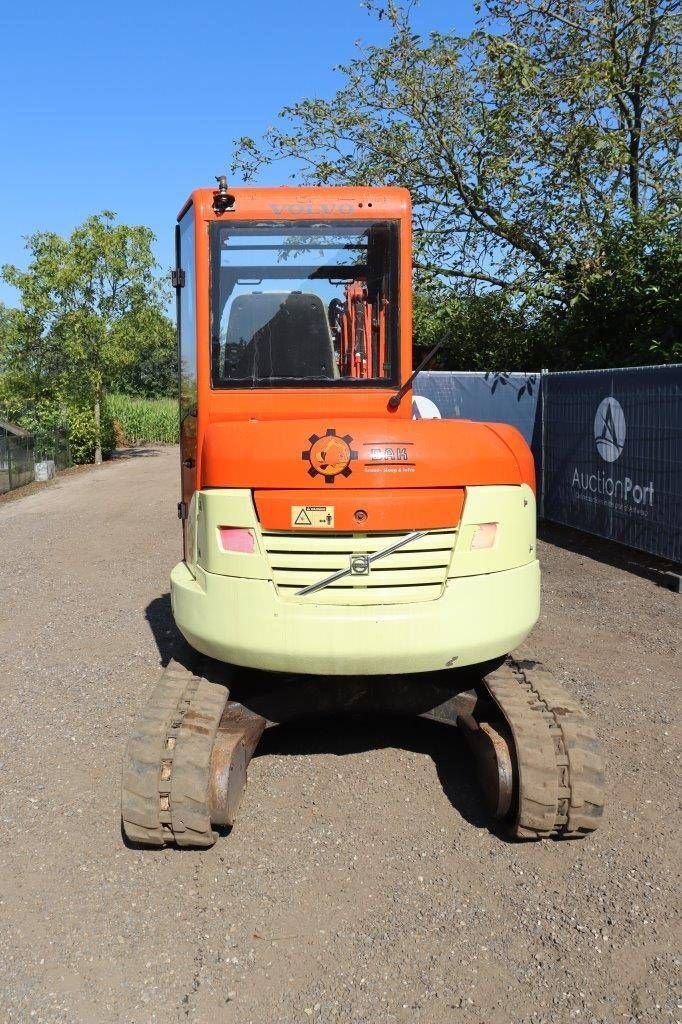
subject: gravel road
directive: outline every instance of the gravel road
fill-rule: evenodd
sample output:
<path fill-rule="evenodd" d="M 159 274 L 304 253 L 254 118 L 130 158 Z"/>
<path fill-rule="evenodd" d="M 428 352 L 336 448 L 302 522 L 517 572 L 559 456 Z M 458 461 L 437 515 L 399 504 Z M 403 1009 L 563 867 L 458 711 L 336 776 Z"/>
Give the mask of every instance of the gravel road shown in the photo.
<path fill-rule="evenodd" d="M 157 679 L 160 663 L 180 648 L 169 611 L 168 573 L 178 554 L 176 449 L 151 451 L 58 481 L 43 492 L 0 506 L 0 766 L 0 1020 L 11 1022 L 310 1024 L 476 1024 L 679 1021 L 679 773 L 680 597 L 600 559 L 599 545 L 569 547 L 566 533 L 540 545 L 545 579 L 542 617 L 527 648 L 582 700 L 603 741 L 608 769 L 608 813 L 602 830 L 583 842 L 510 844 L 490 830 L 479 801 L 472 770 L 453 730 L 431 723 L 331 724 L 312 730 L 270 730 L 250 768 L 249 790 L 236 828 L 207 852 L 142 851 L 125 848 L 119 829 L 119 774 L 126 737 Z"/>

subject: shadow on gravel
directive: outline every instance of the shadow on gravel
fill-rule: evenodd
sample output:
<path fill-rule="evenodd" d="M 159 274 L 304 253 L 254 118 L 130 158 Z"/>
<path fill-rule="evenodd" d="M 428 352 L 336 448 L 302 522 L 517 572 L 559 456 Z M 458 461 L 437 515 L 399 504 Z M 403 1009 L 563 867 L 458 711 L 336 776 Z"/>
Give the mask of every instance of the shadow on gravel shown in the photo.
<path fill-rule="evenodd" d="M 176 627 L 173 617 L 171 607 L 170 593 L 165 593 L 159 597 L 152 600 L 145 610 L 145 616 L 153 635 L 159 651 L 161 665 L 165 667 L 170 660 L 174 659 L 189 667 L 191 663 L 196 663 L 197 656 L 186 642 Z"/>
<path fill-rule="evenodd" d="M 151 457 L 158 457 L 159 454 L 158 450 L 147 448 L 126 448 L 122 449 L 116 449 L 111 455 L 111 460 L 122 460 Z"/>
<path fill-rule="evenodd" d="M 476 778 L 474 761 L 462 736 L 454 726 L 421 718 L 415 714 L 399 715 L 390 712 L 357 714 L 344 711 L 325 714 L 309 714 L 304 720 L 268 727 L 253 756 L 333 754 L 339 757 L 386 748 L 395 748 L 427 755 L 433 759 L 443 791 L 453 807 L 467 822 L 478 828 L 486 828 L 505 842 L 509 839 L 487 812 Z M 170 596 L 167 592 L 147 605 L 146 617 L 157 644 L 162 665 L 173 659 L 229 687 L 232 698 L 265 714 L 269 694 L 293 685 L 301 677 L 303 686 L 312 691 L 317 684 L 325 689 L 343 689 L 343 678 L 302 677 L 237 668 L 201 658 L 186 642 L 175 626 L 171 611 Z M 419 677 L 412 677 L 415 687 L 434 685 L 434 680 L 457 676 L 465 687 L 465 669 L 455 673 L 426 673 Z M 375 677 L 382 684 L 391 688 L 403 677 Z M 316 706 L 313 697 L 311 711 Z"/>
<path fill-rule="evenodd" d="M 442 790 L 452 806 L 469 824 L 479 828 L 485 828 L 504 839 L 486 810 L 476 778 L 473 760 L 457 729 L 451 726 L 418 718 L 370 717 L 359 719 L 344 715 L 324 718 L 311 717 L 306 723 L 277 726 L 266 730 L 254 754 L 254 758 L 273 754 L 302 756 L 316 754 L 332 754 L 339 757 L 386 748 L 394 748 L 430 756 L 434 762 Z M 370 774 L 363 785 L 368 788 L 376 787 L 382 792 L 387 779 L 376 779 Z"/>
<path fill-rule="evenodd" d="M 557 524 L 543 521 L 539 529 L 539 536 L 544 542 L 589 558 L 649 580 L 661 586 L 668 587 L 672 584 L 666 575 L 680 571 L 680 567 L 670 562 L 642 552 Z"/>

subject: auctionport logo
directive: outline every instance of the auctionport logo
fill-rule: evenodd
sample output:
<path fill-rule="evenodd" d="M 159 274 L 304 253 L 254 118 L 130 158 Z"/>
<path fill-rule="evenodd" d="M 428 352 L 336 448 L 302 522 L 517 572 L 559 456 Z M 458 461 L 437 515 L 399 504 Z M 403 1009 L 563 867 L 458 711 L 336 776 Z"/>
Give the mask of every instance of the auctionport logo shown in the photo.
<path fill-rule="evenodd" d="M 654 484 L 651 480 L 646 484 L 638 482 L 626 475 L 618 478 L 609 475 L 606 470 L 597 468 L 595 472 L 580 470 L 575 466 L 572 479 L 572 487 L 577 493 L 579 500 L 616 511 L 647 515 L 647 509 L 654 505 Z M 594 421 L 594 438 L 599 455 L 606 463 L 614 463 L 623 452 L 626 438 L 626 424 L 624 412 L 619 402 L 610 395 L 602 400 L 597 408 Z"/>
<path fill-rule="evenodd" d="M 626 436 L 626 426 L 624 413 L 622 407 L 616 399 L 610 396 L 603 399 L 597 409 L 594 422 L 594 436 L 598 452 L 604 461 L 611 463 L 616 461 L 622 453 Z"/>

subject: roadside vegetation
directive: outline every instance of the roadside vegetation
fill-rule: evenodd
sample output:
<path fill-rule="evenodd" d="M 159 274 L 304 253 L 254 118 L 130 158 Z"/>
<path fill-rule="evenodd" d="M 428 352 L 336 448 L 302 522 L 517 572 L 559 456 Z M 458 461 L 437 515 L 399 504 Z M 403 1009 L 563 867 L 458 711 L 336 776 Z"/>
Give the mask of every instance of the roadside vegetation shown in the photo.
<path fill-rule="evenodd" d="M 170 295 L 169 284 L 159 277 L 151 248 L 155 236 L 148 228 L 118 223 L 114 214 L 106 211 L 88 218 L 66 238 L 51 232 L 39 232 L 27 238 L 28 265 L 25 270 L 5 264 L 1 276 L 18 291 L 19 308 L 0 307 L 0 417 L 20 424 L 35 435 L 37 456 L 50 458 L 66 442 L 74 462 L 99 462 L 115 448 L 117 437 L 106 397 L 121 393 L 140 401 L 169 397 L 176 388 L 177 364 L 175 329 L 166 312 Z M 145 421 L 138 412 L 130 427 L 134 435 Z M 148 422 L 158 422 L 160 417 L 153 401 Z M 171 437 L 165 425 L 162 436 Z"/>
<path fill-rule="evenodd" d="M 107 419 L 112 423 L 118 446 L 156 443 L 161 444 L 173 444 L 179 442 L 179 418 L 177 400 L 173 398 L 159 398 L 153 399 L 120 394 L 115 394 L 107 397 L 104 408 Z"/>

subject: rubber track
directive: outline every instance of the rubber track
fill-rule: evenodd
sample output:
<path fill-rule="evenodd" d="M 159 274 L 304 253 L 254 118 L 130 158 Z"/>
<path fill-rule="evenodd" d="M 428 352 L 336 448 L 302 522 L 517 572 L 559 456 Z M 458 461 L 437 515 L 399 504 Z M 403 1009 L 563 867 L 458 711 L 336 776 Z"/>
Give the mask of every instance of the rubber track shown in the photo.
<path fill-rule="evenodd" d="M 124 763 L 122 785 L 122 824 L 126 836 L 133 843 L 159 847 L 174 843 L 183 847 L 209 847 L 218 837 L 211 827 L 208 803 L 208 776 L 211 752 L 219 722 L 228 697 L 228 690 L 196 675 L 177 662 L 170 662 L 164 671 L 128 742 Z"/>
<path fill-rule="evenodd" d="M 515 816 L 510 825 L 511 833 L 518 838 L 536 839 L 544 837 L 575 838 L 584 836 L 598 827 L 603 812 L 604 796 L 604 771 L 597 738 L 587 718 L 575 699 L 557 683 L 541 666 L 526 662 L 511 662 L 491 673 L 482 681 L 510 726 L 514 741 L 518 776 L 518 794 Z"/>

